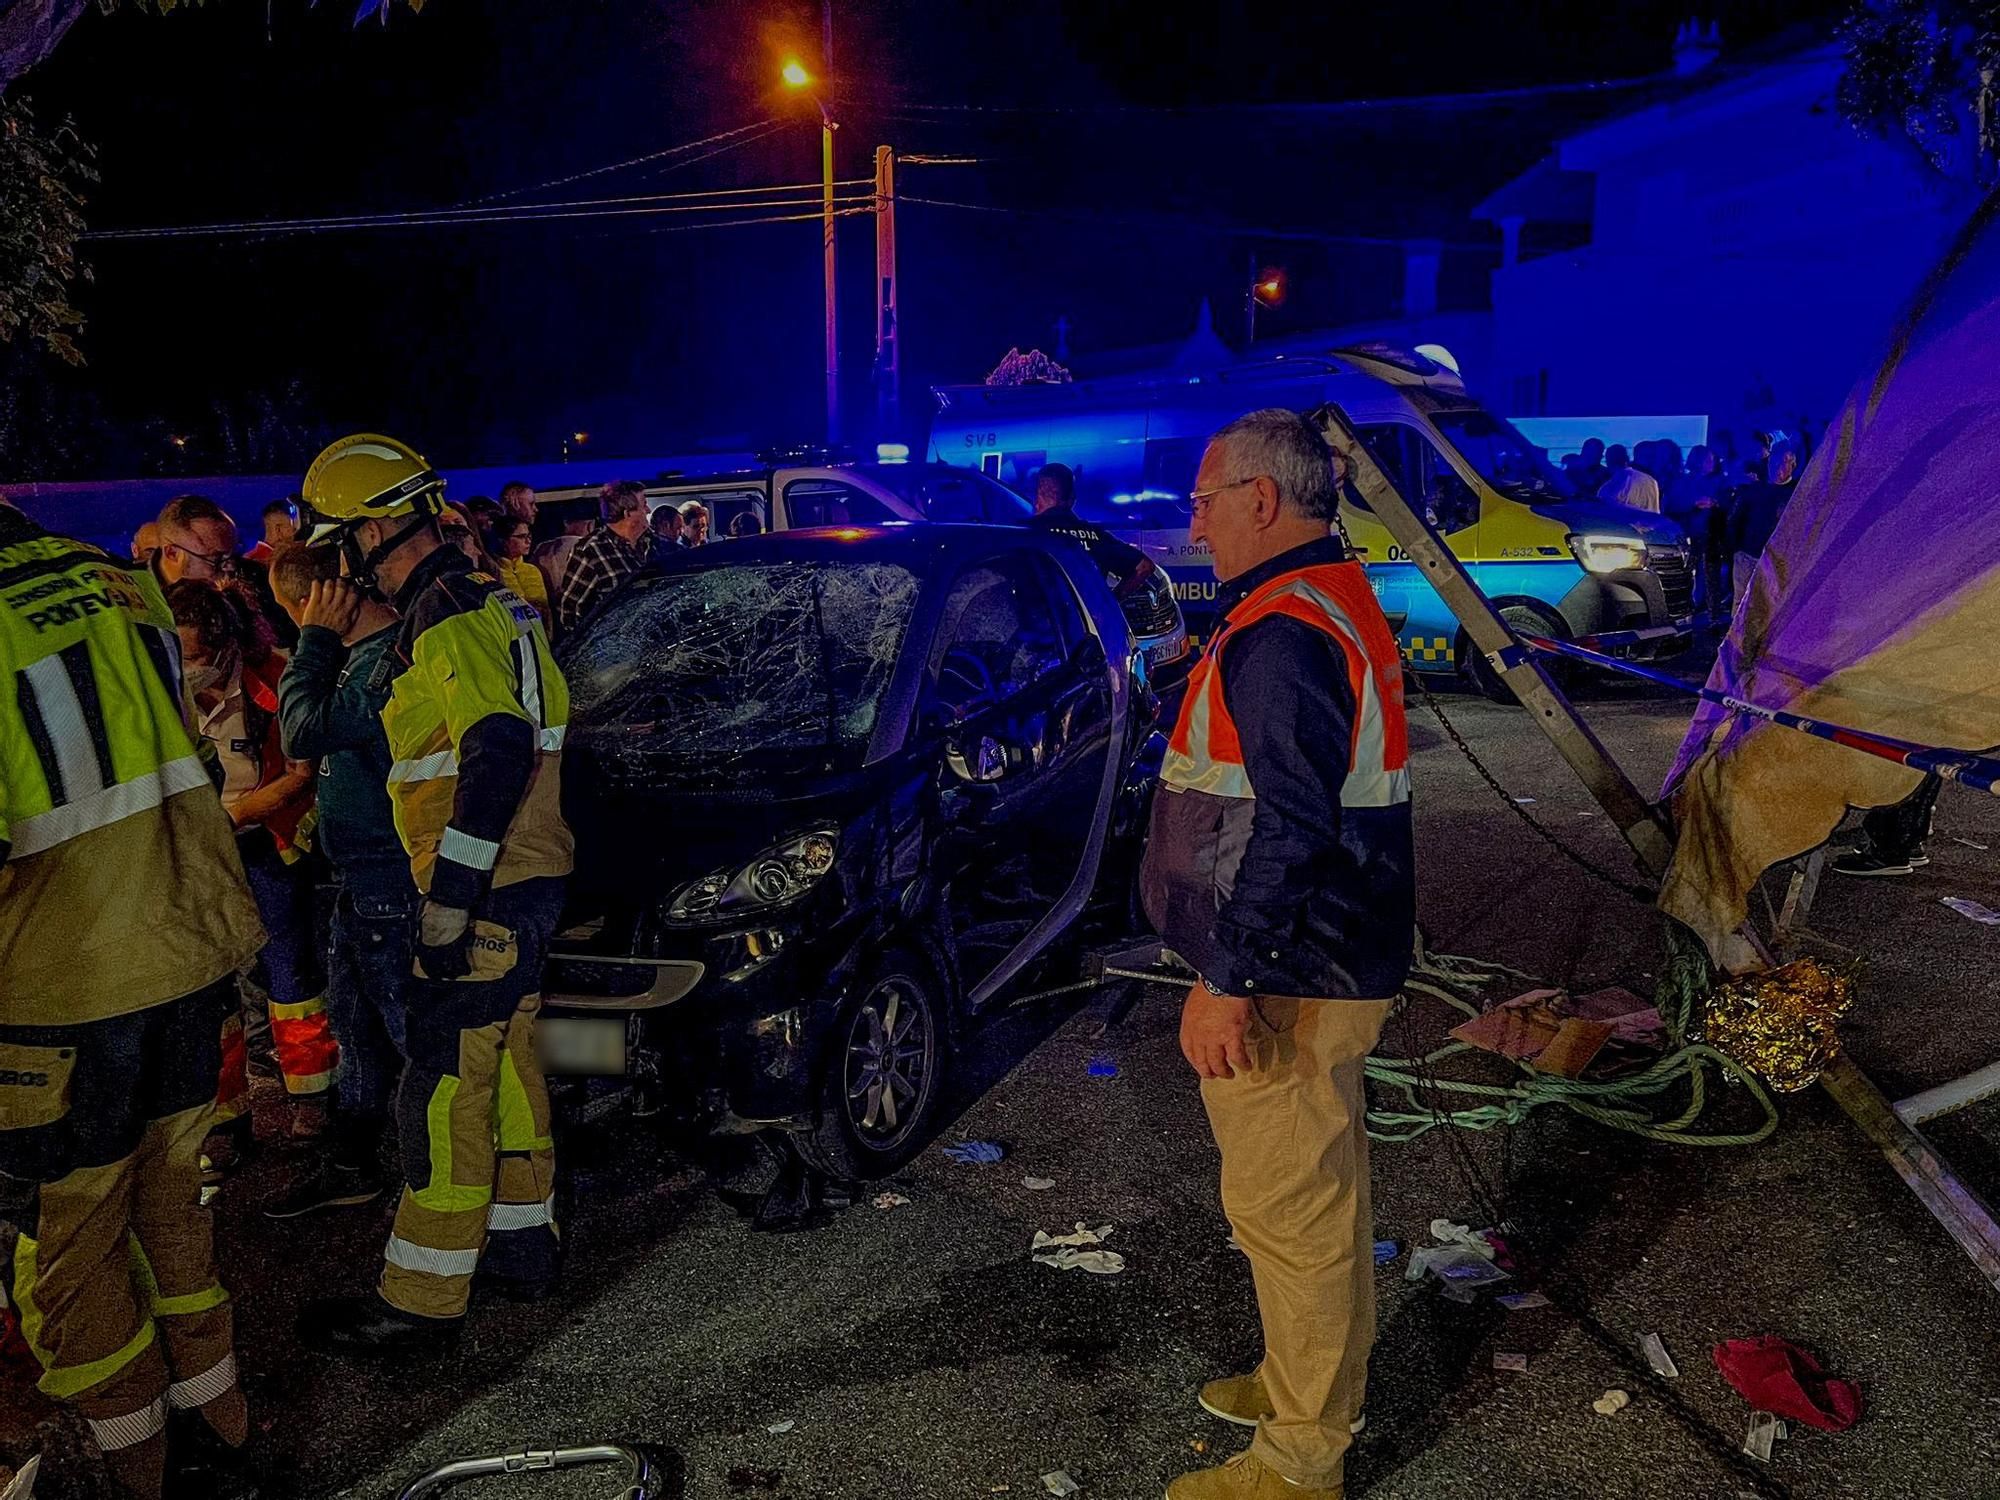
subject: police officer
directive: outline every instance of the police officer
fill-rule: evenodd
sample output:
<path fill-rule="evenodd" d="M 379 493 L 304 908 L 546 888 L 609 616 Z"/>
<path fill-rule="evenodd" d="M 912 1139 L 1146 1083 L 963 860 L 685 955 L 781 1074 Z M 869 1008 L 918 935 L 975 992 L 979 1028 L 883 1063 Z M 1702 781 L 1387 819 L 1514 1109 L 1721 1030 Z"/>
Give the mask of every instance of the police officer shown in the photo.
<path fill-rule="evenodd" d="M 1029 524 L 1033 529 L 1074 538 L 1083 543 L 1121 602 L 1140 588 L 1156 566 L 1143 552 L 1111 535 L 1106 529 L 1082 518 L 1074 509 L 1075 478 L 1072 470 L 1064 464 L 1054 463 L 1043 466 L 1037 473 L 1034 515 Z"/>
<path fill-rule="evenodd" d="M 569 701 L 537 611 L 442 540 L 443 481 L 418 453 L 394 439 L 359 433 L 330 445 L 306 475 L 303 498 L 315 521 L 307 541 L 341 546 L 346 576 L 392 601 L 401 621 L 390 658 L 394 679 L 383 719 L 390 755 L 388 791 L 421 903 L 415 938 L 415 974 L 407 998 L 408 1063 L 396 1105 L 406 1181 L 375 1294 L 316 1301 L 301 1320 L 308 1340 L 335 1349 L 388 1351 L 433 1347 L 457 1333 L 477 1269 L 507 1294 L 527 1298 L 544 1293 L 558 1269 L 549 1109 L 533 1043 L 541 974 L 572 860 L 573 840 L 560 812 L 559 766 Z"/>
<path fill-rule="evenodd" d="M 82 1413 L 115 1481 L 131 1496 L 160 1497 L 166 1482 L 169 1413 L 177 1413 L 176 1462 L 240 1448 L 248 1436 L 247 1410 L 237 1385 L 230 1302 L 216 1275 L 209 1215 L 201 1206 L 200 1145 L 213 1115 L 222 1019 L 235 1003 L 235 974 L 264 941 L 226 816 L 190 725 L 174 620 L 150 571 L 44 529 L 0 503 L 0 674 L 14 686 L 0 696 L 0 1208 L 20 1230 L 11 1265 L 11 1295 L 42 1373 L 40 1389 Z M 181 1474 L 175 1492 L 221 1494 L 222 1484 Z"/>

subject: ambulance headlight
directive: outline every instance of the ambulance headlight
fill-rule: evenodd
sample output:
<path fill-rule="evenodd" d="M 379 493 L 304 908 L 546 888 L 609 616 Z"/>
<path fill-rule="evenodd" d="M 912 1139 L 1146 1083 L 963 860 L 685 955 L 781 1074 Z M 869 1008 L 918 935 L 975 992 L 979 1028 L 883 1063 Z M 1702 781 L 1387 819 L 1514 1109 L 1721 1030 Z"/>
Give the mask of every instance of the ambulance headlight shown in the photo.
<path fill-rule="evenodd" d="M 804 895 L 834 867 L 838 833 L 829 829 L 810 832 L 766 851 L 741 866 L 719 869 L 683 887 L 670 902 L 667 915 L 672 921 L 694 922 L 785 905 Z"/>
<path fill-rule="evenodd" d="M 1644 541 L 1634 537 L 1611 535 L 1571 534 L 1566 538 L 1576 559 L 1585 570 L 1596 575 L 1644 568 L 1647 560 L 1647 547 Z"/>

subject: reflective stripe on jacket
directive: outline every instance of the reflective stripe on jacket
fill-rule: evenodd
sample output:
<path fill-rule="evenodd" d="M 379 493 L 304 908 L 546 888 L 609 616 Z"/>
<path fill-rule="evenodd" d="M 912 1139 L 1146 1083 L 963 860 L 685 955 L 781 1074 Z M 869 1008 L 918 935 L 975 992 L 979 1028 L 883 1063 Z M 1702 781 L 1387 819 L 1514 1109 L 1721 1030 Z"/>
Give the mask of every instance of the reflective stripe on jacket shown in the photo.
<path fill-rule="evenodd" d="M 1295 549 L 1234 583 L 1225 595 L 1226 620 L 1192 672 L 1162 771 L 1142 873 L 1146 910 L 1168 944 L 1221 990 L 1242 995 L 1379 998 L 1395 994 L 1407 972 L 1415 922 L 1407 733 L 1400 653 L 1360 565 L 1330 539 Z"/>
<path fill-rule="evenodd" d="M 263 936 L 224 813 L 190 727 L 174 619 L 148 571 L 47 531 L 0 505 L 0 741 L 0 1014 L 0 1025 L 74 1024 L 137 1011 L 192 993 L 251 959 Z"/>
<path fill-rule="evenodd" d="M 424 559 L 397 595 L 403 621 L 395 649 L 396 677 L 382 718 L 392 760 L 387 787 L 417 887 L 444 905 L 471 908 L 491 886 L 569 873 L 574 845 L 560 808 L 560 756 L 569 714 L 568 687 L 552 656 L 538 611 L 451 547 L 441 547 Z"/>

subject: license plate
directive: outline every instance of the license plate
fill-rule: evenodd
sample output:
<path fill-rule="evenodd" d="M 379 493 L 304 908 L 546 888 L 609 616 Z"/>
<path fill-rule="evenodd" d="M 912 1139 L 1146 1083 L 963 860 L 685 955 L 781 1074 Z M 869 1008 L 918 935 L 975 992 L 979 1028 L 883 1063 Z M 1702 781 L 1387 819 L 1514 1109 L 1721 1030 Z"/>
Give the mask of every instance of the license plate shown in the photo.
<path fill-rule="evenodd" d="M 579 1018 L 543 1016 L 537 1023 L 536 1036 L 538 1056 L 546 1073 L 570 1075 L 621 1076 L 626 1072 L 625 1040 L 627 1026 L 622 1018 Z"/>

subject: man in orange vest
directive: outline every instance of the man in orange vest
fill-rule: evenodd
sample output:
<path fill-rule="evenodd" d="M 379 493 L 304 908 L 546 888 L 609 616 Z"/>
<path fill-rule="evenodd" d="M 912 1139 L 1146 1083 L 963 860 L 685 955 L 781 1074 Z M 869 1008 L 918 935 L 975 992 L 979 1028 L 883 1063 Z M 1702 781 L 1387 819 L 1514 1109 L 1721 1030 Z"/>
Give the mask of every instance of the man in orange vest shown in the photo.
<path fill-rule="evenodd" d="M 1344 1454 L 1360 1424 L 1375 1313 L 1363 1063 L 1409 970 L 1416 916 L 1401 655 L 1362 569 L 1332 530 L 1338 502 L 1329 447 L 1297 413 L 1271 408 L 1240 417 L 1210 440 L 1195 481 L 1191 536 L 1211 548 L 1223 622 L 1192 674 L 1163 768 L 1141 876 L 1147 912 L 1163 939 L 1203 977 L 1187 994 L 1180 1033 L 1222 1156 L 1222 1203 L 1251 1265 L 1266 1347 L 1260 1369 L 1205 1386 L 1199 1400 L 1210 1414 L 1257 1431 L 1251 1448 L 1225 1465 L 1178 1478 L 1168 1500 L 1340 1500 Z"/>

